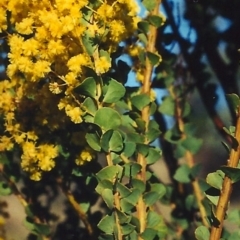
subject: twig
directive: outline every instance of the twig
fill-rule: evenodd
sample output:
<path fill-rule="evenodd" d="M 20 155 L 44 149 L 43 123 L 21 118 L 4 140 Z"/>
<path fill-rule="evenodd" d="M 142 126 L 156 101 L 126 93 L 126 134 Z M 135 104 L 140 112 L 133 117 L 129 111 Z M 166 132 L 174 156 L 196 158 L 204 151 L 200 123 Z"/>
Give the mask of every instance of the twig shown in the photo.
<path fill-rule="evenodd" d="M 148 95 L 150 94 L 151 86 L 151 79 L 153 70 L 153 66 L 148 58 L 146 58 L 146 63 L 144 75 L 144 78 L 142 86 L 142 93 L 144 93 Z M 137 209 L 137 213 L 140 225 L 140 233 L 144 232 L 144 231 L 146 227 L 146 205 L 141 195 L 140 197 L 136 207 Z M 157 28 L 151 25 L 149 31 L 148 37 L 148 41 L 146 47 L 146 52 L 154 52 L 155 50 L 156 41 L 157 37 Z M 138 154 L 137 161 L 141 166 L 142 167 L 140 172 L 137 177 L 145 183 L 146 183 L 146 160 L 144 156 L 140 154 Z M 144 107 L 141 113 L 142 120 L 145 122 L 145 131 L 147 131 L 150 117 L 149 109 L 149 105 L 145 107 Z M 156 5 L 152 12 L 149 14 L 158 15 L 159 11 L 159 7 L 161 3 L 161 0 L 157 0 Z M 145 143 L 148 144 L 147 140 L 145 140 Z M 139 240 L 142 238 L 140 237 L 139 236 Z"/>
<path fill-rule="evenodd" d="M 57 179 L 57 183 L 58 183 L 63 193 L 64 193 L 68 200 L 71 205 L 78 215 L 79 217 L 82 221 L 85 226 L 87 231 L 90 236 L 93 236 L 94 233 L 93 228 L 90 223 L 89 224 L 88 218 L 86 214 L 82 209 L 80 205 L 76 200 L 72 193 L 63 185 L 62 180 L 63 179 Z"/>
<path fill-rule="evenodd" d="M 222 187 L 221 194 L 218 201 L 215 214 L 220 223 L 219 226 L 212 226 L 211 230 L 210 239 L 211 240 L 216 240 L 220 239 L 223 227 L 223 223 L 224 219 L 228 206 L 232 190 L 232 180 L 227 176 L 225 176 Z M 232 168 L 237 167 L 238 163 L 239 163 L 240 151 L 240 106 L 238 110 L 235 137 L 238 143 L 238 145 L 237 149 L 232 148 L 230 154 L 230 158 L 228 162 L 227 166 Z"/>

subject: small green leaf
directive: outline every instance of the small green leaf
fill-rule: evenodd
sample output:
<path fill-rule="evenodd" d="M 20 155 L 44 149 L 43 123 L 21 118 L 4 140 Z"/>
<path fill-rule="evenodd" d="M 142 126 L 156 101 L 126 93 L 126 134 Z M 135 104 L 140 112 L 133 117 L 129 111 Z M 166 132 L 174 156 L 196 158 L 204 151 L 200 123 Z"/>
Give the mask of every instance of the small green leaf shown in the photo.
<path fill-rule="evenodd" d="M 187 164 L 184 164 L 180 166 L 177 170 L 173 177 L 176 180 L 181 183 L 189 183 L 191 181 L 190 176 L 191 170 Z"/>
<path fill-rule="evenodd" d="M 146 187 L 143 181 L 138 179 L 133 178 L 131 181 L 131 186 L 132 184 L 133 189 L 137 189 L 142 193 L 145 191 Z"/>
<path fill-rule="evenodd" d="M 161 16 L 155 15 L 152 15 L 148 16 L 148 19 L 150 23 L 154 26 L 158 28 L 159 27 L 161 26 L 163 22 L 163 18 Z"/>
<path fill-rule="evenodd" d="M 115 165 L 111 166 L 109 166 L 105 167 L 99 171 L 96 175 L 96 176 L 100 181 L 103 180 L 111 180 L 109 181 L 114 182 L 115 179 L 119 173 L 119 166 Z"/>
<path fill-rule="evenodd" d="M 95 133 L 87 133 L 85 137 L 87 142 L 92 149 L 96 151 L 101 151 L 100 140 L 97 134 Z"/>
<path fill-rule="evenodd" d="M 139 110 L 141 111 L 144 107 L 148 105 L 151 101 L 150 97 L 146 94 L 138 94 L 140 95 L 133 96 L 131 99 L 131 101 L 134 107 L 135 107 Z"/>
<path fill-rule="evenodd" d="M 138 24 L 138 29 L 146 35 L 148 34 L 149 30 L 149 23 L 146 21 L 142 21 L 138 22 L 137 26 Z"/>
<path fill-rule="evenodd" d="M 94 78 L 93 77 L 89 77 L 84 80 L 83 81 L 79 86 L 74 89 L 75 92 L 82 95 L 88 96 L 94 98 L 96 95 L 96 83 Z"/>
<path fill-rule="evenodd" d="M 230 177 L 233 183 L 240 181 L 240 170 L 239 168 L 235 168 L 226 166 L 223 166 L 219 168 L 226 174 L 227 177 L 228 175 L 229 179 Z"/>
<path fill-rule="evenodd" d="M 226 98 L 229 104 L 234 111 L 236 113 L 237 113 L 240 102 L 239 96 L 236 94 L 228 94 L 227 93 Z"/>
<path fill-rule="evenodd" d="M 140 171 L 142 167 L 140 164 L 133 162 L 128 162 L 130 163 L 126 163 L 124 166 L 124 172 L 125 176 L 129 177 L 133 177 L 137 175 Z"/>
<path fill-rule="evenodd" d="M 141 233 L 141 238 L 144 240 L 151 240 L 155 239 L 157 234 L 157 230 L 150 228 L 146 228 L 142 234 Z"/>
<path fill-rule="evenodd" d="M 121 231 L 124 236 L 127 235 L 131 234 L 134 230 L 135 228 L 135 226 L 131 224 L 127 223 L 129 224 L 123 224 L 121 227 Z"/>
<path fill-rule="evenodd" d="M 114 200 L 113 191 L 110 189 L 104 189 L 101 194 L 102 197 L 104 201 L 110 210 L 113 209 L 114 205 L 113 202 L 114 204 Z"/>
<path fill-rule="evenodd" d="M 107 91 L 104 97 L 103 102 L 108 103 L 115 103 L 122 98 L 125 94 L 126 90 L 124 86 L 120 83 L 113 79 L 112 79 L 109 84 L 107 90 Z"/>
<path fill-rule="evenodd" d="M 83 202 L 79 204 L 82 211 L 85 213 L 89 210 L 90 206 L 90 203 L 88 202 Z"/>
<path fill-rule="evenodd" d="M 2 181 L 1 183 L 0 181 L 0 196 L 7 196 L 11 194 L 12 193 L 12 189 L 8 186 L 8 184 Z"/>
<path fill-rule="evenodd" d="M 125 143 L 124 141 L 124 146 L 123 153 L 125 157 L 131 157 L 134 153 L 136 149 L 136 143 L 127 141 Z"/>
<path fill-rule="evenodd" d="M 149 148 L 148 154 L 146 158 L 147 164 L 153 164 L 158 161 L 161 157 L 161 150 L 157 148 Z"/>
<path fill-rule="evenodd" d="M 85 111 L 93 116 L 94 116 L 97 110 L 97 106 L 96 102 L 92 99 L 93 98 L 87 97 L 82 104 L 82 107 L 83 105 Z"/>
<path fill-rule="evenodd" d="M 122 198 L 124 198 L 130 195 L 131 194 L 131 190 L 126 187 L 126 186 L 121 183 L 118 182 L 117 185 L 117 189 L 120 194 Z"/>
<path fill-rule="evenodd" d="M 82 36 L 82 41 L 84 46 L 87 51 L 87 53 L 91 56 L 92 56 L 95 50 L 96 43 L 95 43 L 93 38 L 88 34 L 86 34 Z"/>
<path fill-rule="evenodd" d="M 217 189 L 221 189 L 220 190 L 222 189 L 222 185 L 224 177 L 224 173 L 220 170 L 215 171 L 217 172 L 210 173 L 207 175 L 206 182 L 211 186 Z"/>
<path fill-rule="evenodd" d="M 159 110 L 162 114 L 171 115 L 169 116 L 174 116 L 175 112 L 175 103 L 172 97 L 168 96 L 164 98 L 162 103 L 159 108 Z"/>
<path fill-rule="evenodd" d="M 146 35 L 142 33 L 140 33 L 139 35 L 138 33 L 138 38 L 141 40 L 144 45 L 147 45 L 148 40 L 147 39 Z"/>
<path fill-rule="evenodd" d="M 115 224 L 114 215 L 108 216 L 110 215 L 106 215 L 106 216 L 102 218 L 100 222 L 97 224 L 99 225 L 97 225 L 100 230 L 107 234 L 111 234 L 113 233 Z"/>
<path fill-rule="evenodd" d="M 118 152 L 122 150 L 123 148 L 123 140 L 121 135 L 118 131 L 114 130 L 109 130 L 103 134 L 100 141 L 101 147 L 102 147 L 104 151 L 109 152 L 109 151 Z"/>
<path fill-rule="evenodd" d="M 207 227 L 203 226 L 199 226 L 195 231 L 195 236 L 197 239 L 198 240 L 209 240 L 210 236 L 210 233 Z"/>
<path fill-rule="evenodd" d="M 94 119 L 94 123 L 101 127 L 103 130 L 116 129 L 121 125 L 121 117 L 118 112 L 112 109 L 113 108 L 106 107 L 102 107 L 104 108 L 100 108 L 96 113 Z"/>
<path fill-rule="evenodd" d="M 142 2 L 144 6 L 149 12 L 153 10 L 155 8 L 156 4 L 157 4 L 155 0 L 143 0 Z"/>
<path fill-rule="evenodd" d="M 115 210 L 115 214 L 116 213 L 120 224 L 123 225 L 121 224 L 126 224 L 130 222 L 131 218 L 132 217 L 127 215 L 123 212 L 122 212 L 116 208 Z"/>
<path fill-rule="evenodd" d="M 160 56 L 154 53 L 148 51 L 147 54 L 147 56 L 150 61 L 152 66 L 154 66 L 158 64 L 159 64 L 160 60 Z"/>
<path fill-rule="evenodd" d="M 197 153 L 202 145 L 203 141 L 204 140 L 193 137 L 188 137 L 182 141 L 181 144 L 184 148 L 188 150 L 192 153 L 194 154 Z"/>
<path fill-rule="evenodd" d="M 240 222 L 240 214 L 239 209 L 234 209 L 230 211 L 227 216 L 227 220 L 234 223 L 239 224 Z"/>

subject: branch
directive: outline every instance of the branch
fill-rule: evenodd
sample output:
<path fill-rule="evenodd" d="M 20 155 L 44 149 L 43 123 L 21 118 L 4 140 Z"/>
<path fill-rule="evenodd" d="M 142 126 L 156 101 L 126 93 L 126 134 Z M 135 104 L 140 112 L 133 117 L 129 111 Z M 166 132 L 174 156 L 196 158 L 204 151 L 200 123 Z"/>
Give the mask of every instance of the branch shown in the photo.
<path fill-rule="evenodd" d="M 144 74 L 144 78 L 142 88 L 142 93 L 144 93 L 148 95 L 150 94 L 151 86 L 151 82 L 152 74 L 154 66 L 153 66 L 148 58 L 146 58 L 146 64 Z M 142 196 L 140 196 L 139 200 L 136 207 L 137 209 L 137 213 L 140 224 L 140 233 L 144 232 L 144 231 L 146 227 L 146 206 Z M 148 41 L 146 47 L 146 52 L 154 52 L 155 50 L 156 41 L 157 37 L 157 28 L 151 25 L 150 26 L 148 37 Z M 138 174 L 138 178 L 145 183 L 146 183 L 146 160 L 144 156 L 140 154 L 138 154 L 137 161 L 141 166 L 142 167 L 140 173 Z M 149 106 L 145 106 L 147 107 L 144 107 L 141 113 L 142 120 L 145 122 L 145 131 L 147 131 L 150 117 L 149 108 Z M 159 8 L 162 0 L 158 0 L 155 7 L 151 13 L 150 11 L 150 14 L 157 15 L 159 14 Z M 148 140 L 145 140 L 145 143 L 148 144 Z"/>
<path fill-rule="evenodd" d="M 82 209 L 80 205 L 76 200 L 72 193 L 63 185 L 62 180 L 63 179 L 57 179 L 57 182 L 60 187 L 62 191 L 65 195 L 71 205 L 78 215 L 79 217 L 82 221 L 85 226 L 87 231 L 90 236 L 93 236 L 94 233 L 92 225 L 89 223 L 87 215 Z"/>
<path fill-rule="evenodd" d="M 212 226 L 211 231 L 210 240 L 216 240 L 220 239 L 223 227 L 223 223 L 224 219 L 228 206 L 232 190 L 232 180 L 227 176 L 226 175 L 223 182 L 221 194 L 219 198 L 215 214 L 220 223 L 219 226 Z M 237 149 L 232 148 L 232 149 L 230 153 L 230 158 L 227 165 L 229 167 L 236 168 L 239 162 L 240 152 L 240 108 L 239 106 L 238 113 L 236 127 L 235 137 L 238 142 L 238 145 Z"/>

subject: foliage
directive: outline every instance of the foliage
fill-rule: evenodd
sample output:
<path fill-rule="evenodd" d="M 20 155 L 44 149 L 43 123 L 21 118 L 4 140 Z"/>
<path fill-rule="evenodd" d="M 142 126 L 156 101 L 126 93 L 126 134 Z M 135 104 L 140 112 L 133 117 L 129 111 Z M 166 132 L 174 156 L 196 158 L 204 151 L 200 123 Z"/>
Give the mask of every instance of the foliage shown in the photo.
<path fill-rule="evenodd" d="M 227 213 L 227 208 L 233 184 L 240 180 L 239 161 L 240 124 L 239 111 L 239 98 L 237 94 L 231 94 L 227 96 L 232 113 L 237 116 L 236 125 L 223 129 L 229 141 L 223 145 L 229 152 L 229 162 L 214 172 L 208 174 L 204 183 L 200 179 L 200 165 L 195 163 L 194 156 L 201 148 L 203 141 L 195 135 L 195 126 L 191 119 L 191 106 L 188 101 L 194 87 L 201 89 L 200 85 L 179 74 L 175 69 L 182 68 L 176 56 L 163 45 L 158 45 L 158 38 L 162 35 L 161 44 L 170 36 L 163 31 L 167 24 L 163 15 L 159 10 L 160 1 L 150 0 L 142 2 L 147 14 L 142 19 L 138 15 L 138 6 L 134 1 L 120 0 L 95 1 L 81 0 L 29 1 L 3 0 L 0 4 L 0 28 L 3 51 L 7 52 L 8 60 L 6 71 L 7 77 L 0 82 L 0 169 L 1 173 L 0 196 L 15 195 L 23 206 L 26 216 L 24 224 L 29 231 L 29 239 L 87 239 L 136 239 L 140 240 L 165 239 L 171 236 L 174 239 L 191 239 L 194 231 L 196 239 L 234 239 L 238 237 L 238 232 L 222 232 L 224 218 L 239 223 L 239 212 Z M 171 177 L 171 185 L 166 184 L 157 177 L 151 166 L 160 160 L 163 155 Z M 60 194 L 59 189 L 67 201 L 65 213 L 66 219 L 62 223 L 51 211 L 51 206 Z M 158 203 L 167 205 L 171 211 L 170 221 L 157 208 Z M 140 87 L 130 87 L 126 84 L 130 72 L 134 73 Z M 164 87 L 168 93 L 159 105 L 155 89 Z M 160 120 L 165 116 L 171 116 L 175 121 L 170 129 Z M 39 199 L 44 194 L 47 204 L 43 205 Z M 161 149 L 154 144 L 155 139 L 160 139 Z M 124 62 L 124 57 L 131 61 L 131 66 Z M 4 204 L 0 213 L 5 219 Z M 168 6 L 164 6 L 171 22 Z M 166 154 L 172 154 L 170 160 Z M 100 165 L 100 158 L 105 162 Z"/>

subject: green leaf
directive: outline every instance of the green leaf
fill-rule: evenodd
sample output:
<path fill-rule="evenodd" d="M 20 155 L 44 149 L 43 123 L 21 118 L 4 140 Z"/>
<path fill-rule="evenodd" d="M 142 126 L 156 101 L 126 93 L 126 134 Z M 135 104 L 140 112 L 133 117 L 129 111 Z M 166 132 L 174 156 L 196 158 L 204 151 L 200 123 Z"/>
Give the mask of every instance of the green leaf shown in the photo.
<path fill-rule="evenodd" d="M 107 234 L 112 234 L 114 230 L 115 222 L 114 215 L 108 216 L 110 215 L 105 215 L 107 216 L 104 216 L 98 224 L 99 225 L 97 225 L 99 229 Z"/>
<path fill-rule="evenodd" d="M 180 166 L 177 170 L 173 177 L 176 180 L 181 183 L 189 183 L 191 181 L 190 176 L 191 170 L 187 164 L 184 164 Z"/>
<path fill-rule="evenodd" d="M 104 201 L 110 210 L 113 209 L 114 205 L 114 200 L 113 191 L 110 189 L 104 189 L 101 194 L 102 197 Z"/>
<path fill-rule="evenodd" d="M 82 107 L 83 105 L 85 111 L 93 116 L 94 116 L 97 110 L 97 106 L 96 102 L 92 99 L 93 98 L 87 97 L 82 104 Z"/>
<path fill-rule="evenodd" d="M 143 0 L 142 2 L 144 6 L 149 12 L 153 10 L 155 8 L 156 4 L 157 4 L 155 0 Z"/>
<path fill-rule="evenodd" d="M 143 181 L 138 179 L 133 178 L 131 181 L 131 186 L 132 184 L 133 189 L 137 189 L 142 193 L 145 191 L 146 187 Z"/>
<path fill-rule="evenodd" d="M 124 146 L 123 153 L 125 157 L 131 157 L 134 153 L 136 149 L 136 143 L 127 141 L 125 143 L 124 141 Z"/>
<path fill-rule="evenodd" d="M 95 133 L 87 133 L 85 137 L 87 142 L 92 149 L 96 151 L 101 151 L 100 140 L 97 134 Z"/>
<path fill-rule="evenodd" d="M 240 222 L 240 213 L 238 209 L 234 209 L 230 211 L 227 216 L 227 220 L 234 223 L 239 224 Z"/>
<path fill-rule="evenodd" d="M 92 56 L 96 48 L 95 45 L 96 47 L 96 43 L 95 43 L 93 38 L 88 34 L 86 34 L 82 36 L 82 41 L 85 48 L 87 52 L 90 56 Z"/>
<path fill-rule="evenodd" d="M 149 30 L 149 23 L 146 21 L 142 21 L 138 22 L 137 26 L 138 24 L 138 29 L 146 35 L 148 34 Z"/>
<path fill-rule="evenodd" d="M 203 141 L 202 139 L 198 139 L 194 137 L 188 137 L 182 141 L 181 144 L 184 147 L 192 153 L 194 154 L 197 153 L 202 145 Z"/>
<path fill-rule="evenodd" d="M 159 64 L 160 60 L 160 56 L 154 53 L 148 51 L 147 54 L 147 56 L 150 61 L 152 66 L 154 66 L 158 64 Z"/>
<path fill-rule="evenodd" d="M 148 192 L 143 195 L 144 202 L 145 202 L 147 206 L 150 206 L 154 204 L 161 198 L 166 194 L 166 189 L 163 184 L 159 184 L 155 183 L 157 184 L 152 184 L 151 187 L 151 191 Z"/>
<path fill-rule="evenodd" d="M 147 39 L 146 35 L 142 33 L 141 33 L 137 35 L 139 36 L 138 37 L 144 45 L 147 45 L 148 40 Z"/>
<path fill-rule="evenodd" d="M 1 183 L 0 181 L 0 196 L 7 196 L 11 194 L 12 192 L 11 188 L 9 187 L 7 183 L 2 181 Z"/>
<path fill-rule="evenodd" d="M 234 136 L 234 135 L 230 130 L 225 127 L 223 127 L 223 129 L 228 135 L 231 139 L 232 140 L 231 145 L 234 150 L 237 150 L 239 144 L 237 140 Z"/>
<path fill-rule="evenodd" d="M 171 115 L 169 116 L 174 116 L 175 112 L 175 103 L 172 97 L 168 96 L 164 98 L 162 103 L 159 108 L 159 110 L 162 114 Z"/>
<path fill-rule="evenodd" d="M 89 210 L 90 206 L 90 203 L 88 202 L 83 202 L 79 204 L 82 211 L 85 213 Z"/>
<path fill-rule="evenodd" d="M 126 186 L 121 183 L 118 182 L 117 185 L 117 189 L 120 194 L 122 198 L 124 198 L 130 195 L 131 194 L 131 190 L 126 187 Z"/>
<path fill-rule="evenodd" d="M 133 162 L 128 162 L 130 163 L 126 163 L 124 166 L 124 175 L 128 177 L 135 177 L 140 171 L 142 167 L 140 164 Z"/>
<path fill-rule="evenodd" d="M 222 166 L 221 168 L 220 166 L 220 170 L 222 170 L 226 175 L 227 177 L 228 175 L 229 179 L 230 177 L 233 183 L 240 181 L 240 170 L 239 168 L 235 168 L 226 166 Z"/>
<path fill-rule="evenodd" d="M 158 161 L 161 157 L 161 150 L 157 148 L 149 148 L 148 154 L 146 158 L 146 160 L 148 165 L 153 164 Z"/>
<path fill-rule="evenodd" d="M 125 212 L 128 212 L 132 210 L 135 206 L 136 205 L 131 202 L 127 200 L 129 199 L 125 198 L 124 198 L 120 200 L 121 209 Z"/>
<path fill-rule="evenodd" d="M 239 96 L 236 94 L 228 94 L 227 93 L 226 98 L 229 104 L 234 111 L 236 113 L 237 113 L 240 102 Z"/>
<path fill-rule="evenodd" d="M 224 177 L 224 173 L 220 170 L 215 171 L 217 172 L 210 173 L 207 175 L 206 182 L 211 186 L 217 189 L 221 189 L 220 190 L 222 189 L 222 185 Z"/>
<path fill-rule="evenodd" d="M 158 28 L 159 27 L 161 26 L 163 22 L 163 18 L 161 16 L 155 15 L 149 15 L 148 18 L 149 22 L 154 26 Z"/>
<path fill-rule="evenodd" d="M 219 198 L 219 196 L 214 196 L 206 194 L 206 196 L 211 203 L 216 206 L 217 206 Z"/>
<path fill-rule="evenodd" d="M 105 189 L 110 189 L 112 192 L 112 190 L 114 186 L 113 187 L 114 183 L 113 180 L 103 180 L 99 181 L 99 182 L 95 189 L 98 194 L 101 195 L 102 193 Z"/>
<path fill-rule="evenodd" d="M 146 228 L 142 234 L 141 233 L 141 238 L 144 240 L 151 240 L 155 239 L 155 238 L 157 234 L 157 230 L 150 228 Z"/>
<path fill-rule="evenodd" d="M 137 144 L 137 152 L 144 156 L 145 157 L 146 157 L 149 151 L 149 145 L 143 144 Z"/>
<path fill-rule="evenodd" d="M 114 182 L 115 179 L 120 172 L 120 168 L 122 167 L 115 165 L 111 165 L 113 166 L 109 166 L 105 167 L 99 171 L 96 175 L 96 176 L 99 181 L 104 180 L 108 180 L 112 182 Z"/>
<path fill-rule="evenodd" d="M 104 151 L 109 152 L 109 151 L 118 152 L 122 150 L 123 148 L 123 140 L 121 135 L 118 131 L 114 130 L 109 130 L 103 134 L 100 141 L 101 147 L 102 147 Z"/>
<path fill-rule="evenodd" d="M 197 240 L 209 240 L 210 236 L 210 233 L 207 227 L 205 226 L 199 226 L 195 231 L 195 236 Z"/>
<path fill-rule="evenodd" d="M 135 226 L 131 224 L 127 223 L 129 224 L 123 224 L 121 227 L 121 231 L 124 236 L 127 235 L 131 234 L 135 229 Z"/>
<path fill-rule="evenodd" d="M 115 212 L 116 213 L 120 224 L 123 225 L 121 224 L 126 224 L 130 222 L 131 218 L 131 216 L 129 216 L 122 212 L 118 209 L 116 207 Z"/>
<path fill-rule="evenodd" d="M 112 109 L 113 108 L 106 107 L 102 107 L 104 108 L 100 108 L 96 113 L 94 119 L 94 123 L 101 127 L 102 129 L 106 131 L 110 129 L 117 129 L 121 124 L 121 117 L 118 112 Z"/>
<path fill-rule="evenodd" d="M 95 98 L 96 94 L 96 83 L 94 78 L 93 77 L 89 77 L 84 80 L 83 81 L 79 86 L 74 89 L 74 91 L 78 93 L 79 94 L 87 96 L 94 98 Z"/>
<path fill-rule="evenodd" d="M 140 95 L 133 96 L 131 99 L 131 101 L 134 107 L 135 107 L 139 110 L 141 111 L 144 107 L 148 105 L 151 101 L 150 97 L 146 94 L 138 94 Z"/>
<path fill-rule="evenodd" d="M 112 79 L 109 84 L 107 90 L 107 91 L 104 97 L 103 102 L 108 103 L 115 103 L 122 98 L 125 94 L 126 90 L 124 86 L 120 83 L 113 79 Z"/>
<path fill-rule="evenodd" d="M 185 205 L 187 210 L 190 211 L 194 208 L 196 203 L 196 199 L 194 195 L 193 194 L 189 194 L 185 200 Z"/>

